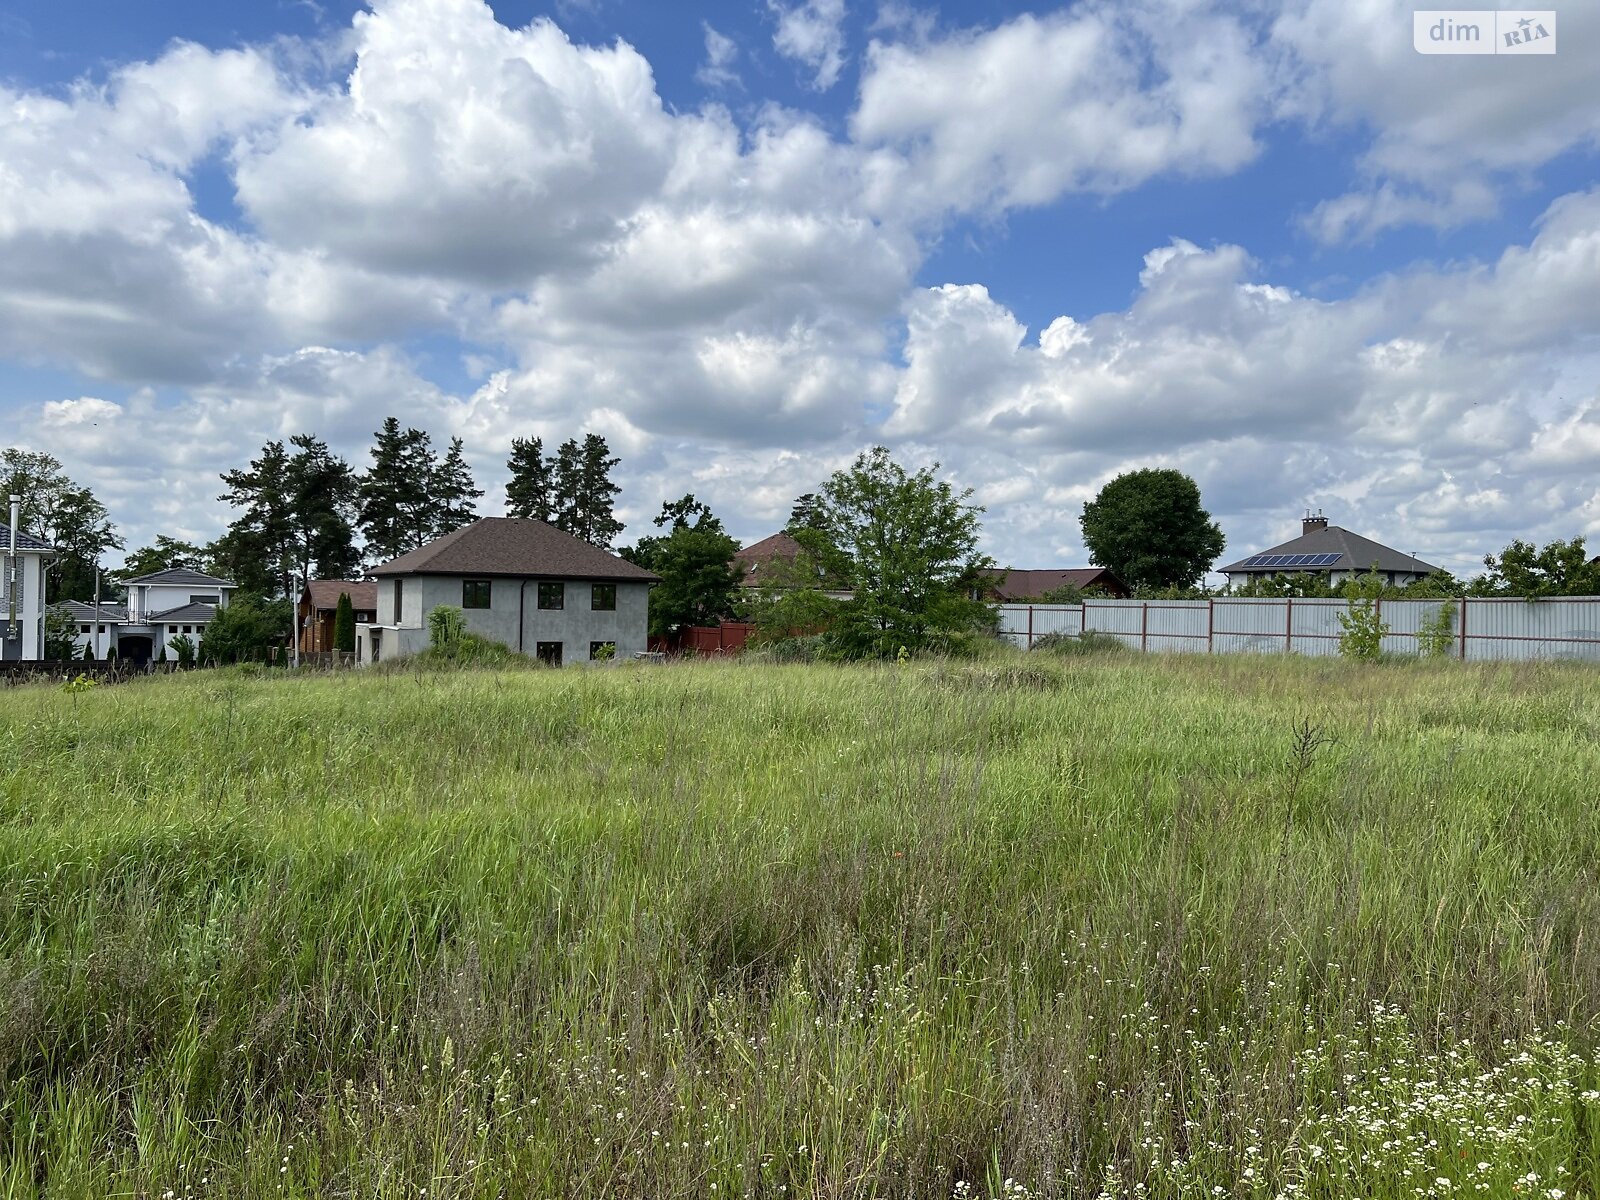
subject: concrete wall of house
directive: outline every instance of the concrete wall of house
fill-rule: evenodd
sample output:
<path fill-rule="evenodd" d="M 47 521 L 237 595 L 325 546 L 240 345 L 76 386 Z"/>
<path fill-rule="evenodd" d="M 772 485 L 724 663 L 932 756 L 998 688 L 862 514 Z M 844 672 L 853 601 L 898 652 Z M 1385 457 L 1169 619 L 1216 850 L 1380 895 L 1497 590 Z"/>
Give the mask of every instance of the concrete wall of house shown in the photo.
<path fill-rule="evenodd" d="M 131 586 L 129 598 L 130 617 L 141 620 L 151 614 L 187 605 L 196 596 L 219 597 L 219 607 L 226 607 L 233 589 L 203 584 L 168 585 L 144 584 Z"/>
<path fill-rule="evenodd" d="M 427 614 L 441 604 L 463 609 L 467 630 L 532 656 L 539 642 L 560 642 L 563 662 L 589 661 L 594 643 L 614 643 L 617 658 L 628 658 L 647 650 L 648 585 L 641 583 L 616 583 L 616 610 L 594 610 L 592 581 L 563 581 L 563 608 L 538 608 L 539 579 L 492 578 L 489 609 L 463 607 L 465 576 L 404 576 L 399 622 L 393 621 L 393 580 L 379 581 L 378 626 L 398 625 L 400 633 L 421 629 L 423 635 L 418 649 L 427 646 Z M 381 657 L 388 658 L 411 650 L 398 648 L 386 630 L 381 641 Z M 368 654 L 358 660 L 371 661 Z"/>
<path fill-rule="evenodd" d="M 17 572 L 16 611 L 17 637 L 9 637 L 12 602 L 9 554 L 0 554 L 0 658 L 9 661 L 35 661 L 43 658 L 44 574 L 44 560 L 42 554 L 18 553 L 16 562 Z"/>

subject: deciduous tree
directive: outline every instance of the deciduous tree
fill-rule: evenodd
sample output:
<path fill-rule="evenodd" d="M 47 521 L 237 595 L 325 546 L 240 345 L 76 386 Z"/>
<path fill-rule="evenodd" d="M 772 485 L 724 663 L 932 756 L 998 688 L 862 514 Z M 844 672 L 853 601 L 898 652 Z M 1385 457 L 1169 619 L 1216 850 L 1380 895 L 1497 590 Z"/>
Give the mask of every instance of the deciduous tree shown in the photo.
<path fill-rule="evenodd" d="M 817 549 L 831 559 L 824 570 L 847 579 L 854 597 L 842 605 L 831 635 L 843 653 L 894 656 L 900 651 L 950 647 L 992 622 L 992 609 L 974 597 L 981 573 L 995 564 L 978 550 L 981 507 L 969 504 L 971 489 L 958 492 L 935 476 L 939 464 L 909 474 L 881 445 L 859 455 L 850 469 L 835 473 L 819 492 L 821 533 Z"/>
<path fill-rule="evenodd" d="M 1084 507 L 1081 523 L 1083 537 L 1092 563 L 1114 570 L 1131 588 L 1191 588 L 1202 580 L 1225 545 L 1225 535 L 1202 506 L 1199 488 L 1189 476 L 1173 469 L 1144 469 L 1122 474 L 1103 487 L 1098 496 Z"/>
<path fill-rule="evenodd" d="M 106 552 L 124 547 L 105 509 L 88 488 L 77 485 L 65 473 L 59 460 L 46 453 L 10 448 L 0 452 L 0 506 L 12 493 L 21 496 L 21 527 L 48 542 L 61 553 L 47 565 L 47 599 L 51 601 L 67 599 L 87 600 L 93 597 L 96 569 Z"/>
<path fill-rule="evenodd" d="M 1475 581 L 1474 590 L 1477 594 L 1513 596 L 1534 599 L 1557 596 L 1600 595 L 1600 563 L 1593 563 L 1582 536 L 1569 541 L 1553 540 L 1541 548 L 1520 539 L 1513 540 L 1499 555 L 1485 556 L 1486 574 Z"/>
<path fill-rule="evenodd" d="M 735 615 L 740 573 L 732 559 L 739 546 L 707 506 L 688 494 L 677 501 L 665 503 L 652 524 L 667 531 L 664 535 L 642 538 L 637 546 L 623 553 L 626 558 L 661 576 L 663 581 L 651 590 L 649 604 L 649 629 L 653 636 L 666 636 L 679 627 L 716 624 Z"/>

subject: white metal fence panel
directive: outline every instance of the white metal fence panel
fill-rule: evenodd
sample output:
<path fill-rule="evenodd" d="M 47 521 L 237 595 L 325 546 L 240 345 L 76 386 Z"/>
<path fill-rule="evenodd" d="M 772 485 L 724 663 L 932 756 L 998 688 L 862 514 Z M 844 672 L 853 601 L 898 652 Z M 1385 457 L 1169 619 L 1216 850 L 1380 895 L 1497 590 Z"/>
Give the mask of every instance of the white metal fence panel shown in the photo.
<path fill-rule="evenodd" d="M 1284 602 L 1287 609 L 1286 622 L 1290 631 L 1286 647 L 1294 653 L 1310 656 L 1336 656 L 1339 652 L 1339 639 L 1344 629 L 1338 619 L 1338 614 L 1346 610 L 1347 604 L 1343 600 L 1294 598 L 1292 605 Z"/>
<path fill-rule="evenodd" d="M 1222 597 L 1207 601 L 1141 601 L 1097 600 L 1078 605 L 1000 605 L 1000 632 L 1027 649 L 1049 632 L 1075 636 L 1086 629 L 1106 633 L 1130 647 L 1151 652 L 1236 653 L 1293 653 L 1315 656 L 1337 655 L 1343 627 L 1338 618 L 1349 602 L 1334 599 Z M 1536 601 L 1491 598 L 1459 600 L 1387 600 L 1378 604 L 1378 617 L 1387 627 L 1383 651 L 1405 656 L 1422 652 L 1422 627 L 1443 608 L 1450 613 L 1451 656 L 1472 660 L 1568 659 L 1600 662 L 1600 596 Z"/>
<path fill-rule="evenodd" d="M 1213 602 L 1212 648 L 1214 653 L 1280 653 L 1289 650 L 1288 623 L 1288 607 L 1282 600 L 1242 598 L 1219 598 Z"/>
<path fill-rule="evenodd" d="M 1600 598 L 1564 598 L 1530 602 L 1518 600 L 1474 600 L 1467 603 L 1465 640 L 1467 659 L 1496 660 L 1572 659 L 1600 661 Z"/>
<path fill-rule="evenodd" d="M 1207 653 L 1210 640 L 1210 601 L 1160 601 L 1147 604 L 1144 641 L 1146 650 L 1157 652 Z"/>
<path fill-rule="evenodd" d="M 1147 602 L 1108 600 L 1088 602 L 1084 605 L 1085 613 L 1085 628 L 1114 636 L 1125 644 L 1135 649 L 1143 649 L 1145 644 L 1142 636 L 1147 618 Z"/>
<path fill-rule="evenodd" d="M 1040 637 L 1053 632 L 1076 637 L 1083 629 L 1083 608 L 1079 605 L 1035 605 L 1008 604 L 1000 606 L 1000 633 L 1027 650 Z"/>

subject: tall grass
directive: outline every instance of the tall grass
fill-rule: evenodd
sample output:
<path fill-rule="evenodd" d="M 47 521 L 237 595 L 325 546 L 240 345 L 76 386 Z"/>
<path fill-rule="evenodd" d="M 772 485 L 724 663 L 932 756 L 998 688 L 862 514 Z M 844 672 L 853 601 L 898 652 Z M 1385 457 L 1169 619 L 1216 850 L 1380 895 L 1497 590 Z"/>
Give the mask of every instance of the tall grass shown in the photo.
<path fill-rule="evenodd" d="M 215 672 L 73 693 L 16 688 L 0 704 L 0 1196 L 824 1197 L 1595 1194 L 1599 1139 L 1600 691 L 1583 668 L 1093 656 L 1053 662 L 1019 655 L 976 663 L 847 668 L 721 664 L 584 671 L 449 671 L 284 679 Z"/>

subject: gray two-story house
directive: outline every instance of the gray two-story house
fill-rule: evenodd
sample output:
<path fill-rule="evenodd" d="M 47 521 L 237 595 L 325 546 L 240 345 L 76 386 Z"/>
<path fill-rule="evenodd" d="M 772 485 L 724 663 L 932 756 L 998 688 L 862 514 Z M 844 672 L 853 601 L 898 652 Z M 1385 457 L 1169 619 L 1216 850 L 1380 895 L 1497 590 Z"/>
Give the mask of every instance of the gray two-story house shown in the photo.
<path fill-rule="evenodd" d="M 488 516 L 373 569 L 377 585 L 376 621 L 357 624 L 357 662 L 364 664 L 420 652 L 429 646 L 428 615 L 441 604 L 462 609 L 468 631 L 552 663 L 630 658 L 647 650 L 649 589 L 660 577 L 536 519 Z"/>

